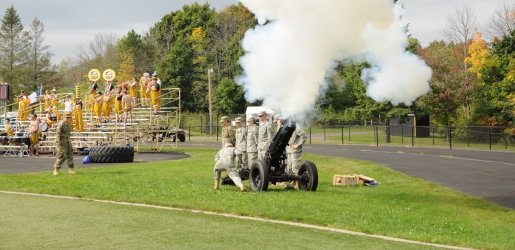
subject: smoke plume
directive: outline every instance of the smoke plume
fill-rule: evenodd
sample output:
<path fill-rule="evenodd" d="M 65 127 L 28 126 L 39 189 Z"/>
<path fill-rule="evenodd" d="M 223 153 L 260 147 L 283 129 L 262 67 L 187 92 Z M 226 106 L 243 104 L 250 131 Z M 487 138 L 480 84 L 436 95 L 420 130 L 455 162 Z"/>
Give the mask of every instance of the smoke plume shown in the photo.
<path fill-rule="evenodd" d="M 255 14 L 259 24 L 254 28 L 246 32 L 242 44 L 245 54 L 240 60 L 244 73 L 237 81 L 245 87 L 247 101 L 263 100 L 265 105 L 289 118 L 300 119 L 313 110 L 317 97 L 325 91 L 326 79 L 334 74 L 334 69 L 338 62 L 344 60 L 356 62 L 367 61 L 372 67 L 362 72 L 362 78 L 367 86 L 367 95 L 378 101 L 390 101 L 395 105 L 402 103 L 409 105 L 419 96 L 429 91 L 430 68 L 416 56 L 405 51 L 408 41 L 405 31 L 406 24 L 400 17 L 401 8 L 395 6 L 392 0 L 259 0 L 240 0 L 247 8 Z"/>

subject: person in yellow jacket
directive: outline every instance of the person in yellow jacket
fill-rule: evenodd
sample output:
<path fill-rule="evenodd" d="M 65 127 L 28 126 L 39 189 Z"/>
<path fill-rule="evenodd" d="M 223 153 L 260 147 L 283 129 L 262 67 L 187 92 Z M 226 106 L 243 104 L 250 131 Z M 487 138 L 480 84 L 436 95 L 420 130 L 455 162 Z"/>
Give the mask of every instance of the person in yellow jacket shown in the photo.
<path fill-rule="evenodd" d="M 102 115 L 104 119 L 104 121 L 108 121 L 110 117 L 112 100 L 111 99 L 111 94 L 108 92 L 104 94 L 102 98 Z"/>
<path fill-rule="evenodd" d="M 61 119 L 60 115 L 54 108 L 54 106 L 50 106 L 48 110 L 45 119 L 46 117 L 46 123 L 47 123 L 49 127 L 51 127 L 55 124 Z"/>
<path fill-rule="evenodd" d="M 94 113 L 96 120 L 97 126 L 99 122 L 100 122 L 101 118 L 101 110 L 103 99 L 102 92 L 99 92 L 98 95 L 94 101 Z"/>
<path fill-rule="evenodd" d="M 134 101 L 137 97 L 137 87 L 138 81 L 137 83 L 136 77 L 133 77 L 132 81 L 129 82 L 128 87 L 128 92 L 131 97 L 133 97 Z"/>
<path fill-rule="evenodd" d="M 45 95 L 43 97 L 43 104 L 44 110 L 48 110 L 49 106 L 50 108 L 51 102 L 51 96 L 48 90 L 46 90 Z"/>
<path fill-rule="evenodd" d="M 139 82 L 140 86 L 140 92 L 141 106 L 145 107 L 148 106 L 148 96 L 147 92 L 148 84 L 150 80 L 150 74 L 148 73 L 144 73 Z"/>
<path fill-rule="evenodd" d="M 6 133 L 8 137 L 12 137 L 14 135 L 14 131 L 10 123 L 10 119 L 9 118 L 5 118 L 4 131 Z"/>
<path fill-rule="evenodd" d="M 26 95 L 24 91 L 22 90 L 20 95 L 18 98 L 18 120 L 21 121 L 26 121 L 28 120 L 28 116 L 29 110 L 30 100 Z"/>
<path fill-rule="evenodd" d="M 58 107 L 58 97 L 56 91 L 56 89 L 55 88 L 51 90 L 50 101 L 50 106 L 53 106 L 56 110 Z"/>
<path fill-rule="evenodd" d="M 83 106 L 82 99 L 79 97 L 78 96 L 75 100 L 74 114 L 75 118 L 75 131 L 77 131 L 79 132 L 84 130 L 83 119 L 83 110 L 82 112 Z"/>
<path fill-rule="evenodd" d="M 150 95 L 151 101 L 151 107 L 156 115 L 159 112 L 160 108 L 161 87 L 161 81 L 158 77 L 157 73 L 155 71 L 152 76 L 152 80 L 149 83 L 147 87 L 147 91 Z"/>
<path fill-rule="evenodd" d="M 122 119 L 118 116 L 121 115 L 123 113 L 122 106 L 123 91 L 123 87 L 121 86 L 119 86 L 116 92 L 115 98 L 113 98 L 115 103 L 115 109 L 116 121 L 120 121 Z"/>

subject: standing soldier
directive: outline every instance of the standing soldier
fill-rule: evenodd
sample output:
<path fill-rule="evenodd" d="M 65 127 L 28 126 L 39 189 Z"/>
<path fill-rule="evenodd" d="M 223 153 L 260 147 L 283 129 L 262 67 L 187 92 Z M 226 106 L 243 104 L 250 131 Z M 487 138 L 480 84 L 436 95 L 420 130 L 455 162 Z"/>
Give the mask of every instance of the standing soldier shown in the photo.
<path fill-rule="evenodd" d="M 82 99 L 79 97 L 78 96 L 75 100 L 74 114 L 75 118 L 75 131 L 81 132 L 84 128 L 83 121 L 83 106 Z"/>
<path fill-rule="evenodd" d="M 234 148 L 232 144 L 228 143 L 220 150 L 219 150 L 215 157 L 214 176 L 215 182 L 214 189 L 219 189 L 220 185 L 221 171 L 226 170 L 228 175 L 237 187 L 239 187 L 241 192 L 246 191 L 243 185 L 240 177 L 237 170 L 234 167 L 234 160 L 235 156 L 239 153 L 237 149 Z"/>
<path fill-rule="evenodd" d="M 237 163 L 236 168 L 248 168 L 247 163 L 247 130 L 243 125 L 240 117 L 236 117 L 235 122 L 237 127 L 235 133 L 235 147 L 238 151 L 237 158 L 236 157 Z"/>
<path fill-rule="evenodd" d="M 265 155 L 267 151 L 272 140 L 272 129 L 271 125 L 268 121 L 267 117 L 267 113 L 264 111 L 260 111 L 258 114 L 260 123 L 258 131 L 258 159 L 264 160 L 266 155 Z"/>
<path fill-rule="evenodd" d="M 247 119 L 247 137 L 246 135 L 247 143 L 247 155 L 248 155 L 247 159 L 248 163 L 247 165 L 249 168 L 251 167 L 253 162 L 257 159 L 258 155 L 257 143 L 258 141 L 258 129 L 255 125 L 255 121 L 254 118 L 250 117 L 248 118 Z"/>
<path fill-rule="evenodd" d="M 287 161 L 288 171 L 294 175 L 298 175 L 298 171 L 300 167 L 301 162 L 302 146 L 306 142 L 307 138 L 305 131 L 297 124 L 297 125 L 290 139 L 286 148 L 287 157 Z M 293 181 L 294 188 L 298 189 L 298 181 Z"/>
<path fill-rule="evenodd" d="M 148 106 L 148 99 L 147 90 L 150 74 L 145 72 L 141 78 L 140 79 L 139 83 L 140 87 L 140 91 L 141 105 L 144 107 Z"/>
<path fill-rule="evenodd" d="M 69 174 L 75 174 L 74 170 L 73 155 L 73 150 L 71 141 L 70 137 L 71 129 L 70 118 L 71 120 L 71 114 L 67 114 L 65 119 L 60 122 L 56 130 L 56 139 L 55 139 L 57 151 L 57 158 L 54 167 L 53 176 L 58 175 L 62 164 L 66 159 L 69 169 Z"/>
<path fill-rule="evenodd" d="M 222 136 L 221 134 L 222 147 L 223 147 L 227 144 L 235 145 L 235 140 L 236 140 L 235 136 L 235 132 L 233 128 L 231 127 L 229 118 L 227 116 L 223 116 L 220 121 L 223 127 L 222 128 Z"/>

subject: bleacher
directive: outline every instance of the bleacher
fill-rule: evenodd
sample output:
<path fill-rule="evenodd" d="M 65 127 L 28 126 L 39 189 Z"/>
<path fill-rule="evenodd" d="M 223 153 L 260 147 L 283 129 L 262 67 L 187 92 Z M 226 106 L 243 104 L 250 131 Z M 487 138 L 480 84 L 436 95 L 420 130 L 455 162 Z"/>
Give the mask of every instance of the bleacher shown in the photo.
<path fill-rule="evenodd" d="M 159 151 L 165 146 L 178 147 L 174 137 L 169 137 L 169 135 L 176 132 L 180 122 L 180 90 L 176 88 L 162 89 L 161 101 L 162 107 L 159 113 L 154 115 L 150 108 L 137 107 L 133 109 L 133 120 L 128 119 L 126 124 L 123 123 L 123 115 L 120 115 L 118 121 L 116 121 L 113 108 L 109 122 L 102 122 L 98 123 L 88 108 L 87 102 L 83 106 L 83 115 L 84 131 L 73 131 L 71 135 L 72 145 L 75 153 L 82 153 L 89 148 L 94 146 L 109 145 L 123 146 L 128 145 L 134 146 L 137 151 L 142 146 L 150 147 L 152 150 Z M 41 133 L 39 149 L 41 153 L 56 153 L 55 137 L 57 124 L 55 124 L 46 131 Z M 7 145 L 0 145 L 0 154 L 11 156 L 21 156 L 26 155 L 27 149 L 26 144 L 14 145 L 10 143 Z M 17 121 L 14 127 L 16 131 L 28 131 L 29 121 L 22 122 Z M 31 107 L 40 118 L 45 116 L 40 107 Z M 63 114 L 63 110 L 58 110 L 59 114 Z"/>

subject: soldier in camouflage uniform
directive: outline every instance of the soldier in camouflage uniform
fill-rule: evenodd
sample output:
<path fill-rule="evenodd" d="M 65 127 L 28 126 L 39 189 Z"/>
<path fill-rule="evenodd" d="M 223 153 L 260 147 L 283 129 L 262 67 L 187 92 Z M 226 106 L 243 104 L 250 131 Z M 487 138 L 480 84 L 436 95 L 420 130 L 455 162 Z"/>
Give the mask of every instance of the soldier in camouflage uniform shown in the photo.
<path fill-rule="evenodd" d="M 214 188 L 219 190 L 220 184 L 221 172 L 226 170 L 228 175 L 237 187 L 239 187 L 241 192 L 246 191 L 242 183 L 242 181 L 238 173 L 238 172 L 234 166 L 234 160 L 237 154 L 242 154 L 238 150 L 234 148 L 232 144 L 228 143 L 220 150 L 219 150 L 215 157 L 214 175 L 215 183 Z"/>
<path fill-rule="evenodd" d="M 264 111 L 260 111 L 258 114 L 260 122 L 259 128 L 258 131 L 258 159 L 264 160 L 265 159 L 265 155 L 267 151 L 272 140 L 273 133 L 272 130 L 271 124 L 268 122 L 267 117 L 267 113 Z"/>
<path fill-rule="evenodd" d="M 71 118 L 71 114 L 67 114 L 65 119 L 60 122 L 56 130 L 56 139 L 55 139 L 57 151 L 57 157 L 56 161 L 54 165 L 54 170 L 53 175 L 58 175 L 62 164 L 66 159 L 69 169 L 69 174 L 75 174 L 74 170 L 73 155 L 73 150 L 70 137 L 71 130 L 72 130 L 70 122 Z"/>
<path fill-rule="evenodd" d="M 287 157 L 287 161 L 288 171 L 293 174 L 298 176 L 298 172 L 301 163 L 302 145 L 306 142 L 307 138 L 305 131 L 297 124 L 297 125 L 290 139 L 286 148 Z M 293 181 L 293 186 L 298 189 L 298 181 Z"/>
<path fill-rule="evenodd" d="M 235 148 L 240 152 L 237 156 L 236 161 L 237 159 L 237 163 L 236 167 L 239 168 L 248 168 L 247 163 L 247 129 L 243 126 L 241 117 L 237 117 L 235 120 L 237 128 L 236 127 L 235 136 L 236 140 L 235 144 Z"/>
<path fill-rule="evenodd" d="M 230 124 L 230 121 L 228 117 L 227 116 L 223 116 L 220 121 L 223 127 L 222 130 L 221 140 L 222 142 L 222 147 L 223 147 L 228 143 L 233 145 L 234 147 L 236 139 L 235 136 L 235 131 Z"/>
<path fill-rule="evenodd" d="M 258 155 L 257 143 L 258 141 L 258 129 L 255 125 L 255 121 L 254 118 L 250 117 L 247 120 L 247 131 L 246 140 L 247 149 L 246 149 L 248 157 L 247 156 L 248 165 L 249 169 L 251 167 L 253 162 L 257 159 Z"/>

